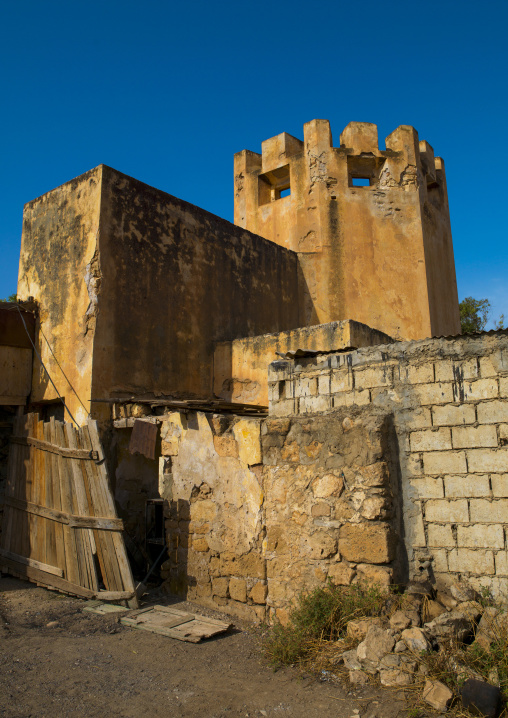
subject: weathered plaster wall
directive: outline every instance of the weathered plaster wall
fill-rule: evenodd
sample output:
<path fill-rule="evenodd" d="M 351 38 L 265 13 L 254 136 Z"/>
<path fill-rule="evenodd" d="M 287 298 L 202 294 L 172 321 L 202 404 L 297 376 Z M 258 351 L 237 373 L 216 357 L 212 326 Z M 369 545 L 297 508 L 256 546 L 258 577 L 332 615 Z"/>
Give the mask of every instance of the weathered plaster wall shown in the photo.
<path fill-rule="evenodd" d="M 333 147 L 329 123 L 325 120 L 314 120 L 304 125 L 304 142 L 284 133 L 262 143 L 262 154 L 244 151 L 235 155 L 235 223 L 297 252 L 309 293 L 302 305 L 302 324 L 318 324 L 352 317 L 393 337 L 411 339 L 458 333 L 460 329 L 457 293 L 444 165 L 426 142 L 419 142 L 417 132 L 410 126 L 400 126 L 386 140 L 386 150 L 379 150 L 376 125 L 351 122 L 340 136 L 340 147 Z M 371 186 L 353 186 L 356 178 L 367 178 Z M 290 196 L 280 196 L 280 190 L 290 185 Z"/>
<path fill-rule="evenodd" d="M 367 348 L 326 357 L 301 359 L 294 363 L 286 361 L 273 363 L 270 370 L 271 416 L 287 417 L 322 414 L 322 420 L 332 423 L 335 411 L 362 406 L 366 415 L 382 411 L 393 425 L 397 440 L 403 510 L 403 527 L 410 574 L 426 571 L 444 584 L 460 576 L 468 578 L 473 585 L 490 587 L 495 595 L 508 595 L 508 555 L 507 551 L 508 503 L 508 333 L 497 333 L 451 339 L 437 339 Z"/>
<path fill-rule="evenodd" d="M 102 165 L 25 205 L 18 288 L 20 298 L 34 297 L 40 309 L 37 337 L 38 349 L 52 377 L 78 423 L 84 422 L 91 399 L 107 399 L 113 396 L 150 393 L 202 398 L 213 396 L 213 343 L 299 326 L 298 306 L 299 280 L 297 255 L 208 213 Z M 58 398 L 38 361 L 33 370 L 32 402 L 52 401 Z M 108 405 L 97 403 L 90 409 L 95 418 L 109 418 Z"/>
<path fill-rule="evenodd" d="M 247 618 L 264 618 L 266 595 L 266 567 L 262 557 L 263 525 L 263 500 L 259 419 L 192 413 L 187 414 L 173 413 L 161 424 L 162 453 L 160 483 L 161 496 L 167 501 L 167 530 L 169 559 L 163 566 L 162 574 L 167 580 L 168 590 Z"/>
<path fill-rule="evenodd" d="M 214 342 L 298 326 L 298 279 L 296 255 L 249 233 L 207 212 L 103 166 L 100 248 L 102 279 L 99 316 L 94 351 L 93 386 L 94 398 L 106 398 L 113 395 L 150 392 L 181 396 L 212 397 Z"/>
<path fill-rule="evenodd" d="M 99 167 L 28 203 L 24 209 L 17 295 L 21 299 L 34 298 L 39 308 L 36 338 L 36 346 L 55 383 L 79 424 L 85 421 L 90 399 L 93 343 L 100 288 L 100 275 L 97 245 L 99 225 L 101 182 L 101 168 Z M 39 362 L 35 360 L 32 379 L 32 402 L 57 400 L 57 396 Z M 71 389 L 70 383 L 84 403 L 86 410 Z"/>
<path fill-rule="evenodd" d="M 324 583 L 328 578 L 340 585 L 361 579 L 386 585 L 407 575 L 407 562 L 404 545 L 400 540 L 402 518 L 394 431 L 383 410 L 377 412 L 347 409 L 328 417 L 261 419 L 199 413 L 173 413 L 159 418 L 161 443 L 159 490 L 165 501 L 168 559 L 161 568 L 167 590 L 251 619 L 273 618 L 286 619 L 288 603 L 301 591 Z"/>
<path fill-rule="evenodd" d="M 214 394 L 229 401 L 256 404 L 263 406 L 268 406 L 268 365 L 277 358 L 277 353 L 293 352 L 301 349 L 322 352 L 388 343 L 393 340 L 386 335 L 358 322 L 347 320 L 345 321 L 295 329 L 272 334 L 243 338 L 217 344 L 214 353 Z"/>

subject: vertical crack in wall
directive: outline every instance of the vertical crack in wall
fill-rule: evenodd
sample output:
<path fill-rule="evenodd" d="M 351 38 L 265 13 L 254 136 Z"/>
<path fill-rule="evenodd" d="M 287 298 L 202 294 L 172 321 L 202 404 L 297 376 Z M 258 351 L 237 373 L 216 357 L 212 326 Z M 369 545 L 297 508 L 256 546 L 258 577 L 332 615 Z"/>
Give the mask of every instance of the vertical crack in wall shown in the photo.
<path fill-rule="evenodd" d="M 96 320 L 99 310 L 98 301 L 101 287 L 102 277 L 100 267 L 100 261 L 97 247 L 90 262 L 85 266 L 84 280 L 86 285 L 89 298 L 89 303 L 85 315 L 84 337 L 90 331 L 94 332 L 96 324 Z"/>

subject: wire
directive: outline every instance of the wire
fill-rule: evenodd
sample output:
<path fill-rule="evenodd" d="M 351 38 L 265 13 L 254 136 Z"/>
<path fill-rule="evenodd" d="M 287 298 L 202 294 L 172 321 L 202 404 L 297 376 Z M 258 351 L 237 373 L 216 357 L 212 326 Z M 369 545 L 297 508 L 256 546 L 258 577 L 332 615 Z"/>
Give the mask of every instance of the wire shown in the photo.
<path fill-rule="evenodd" d="M 58 391 L 58 390 L 49 373 L 39 353 L 36 348 L 34 343 L 31 337 L 20 309 L 16 303 L 16 307 L 23 323 L 27 335 L 35 353 L 46 373 L 50 382 L 55 390 L 65 409 L 68 413 L 75 425 L 79 426 L 66 404 L 65 401 Z"/>
<path fill-rule="evenodd" d="M 67 382 L 77 398 L 80 403 L 87 413 L 88 416 L 90 416 L 90 412 L 82 401 L 64 371 L 57 359 L 47 338 L 43 331 L 41 326 L 39 324 L 39 330 L 44 338 L 53 357 L 56 363 Z"/>

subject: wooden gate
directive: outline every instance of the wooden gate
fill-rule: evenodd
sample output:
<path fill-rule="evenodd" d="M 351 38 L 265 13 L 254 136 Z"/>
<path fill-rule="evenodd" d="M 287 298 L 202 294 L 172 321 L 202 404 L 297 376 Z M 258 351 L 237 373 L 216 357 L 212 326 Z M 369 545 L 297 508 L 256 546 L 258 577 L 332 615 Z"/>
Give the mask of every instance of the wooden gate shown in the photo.
<path fill-rule="evenodd" d="M 2 529 L 0 540 L 0 566 L 3 570 L 36 583 L 82 597 L 125 602 L 132 608 L 138 607 L 133 579 L 122 535 L 123 525 L 116 513 L 113 497 L 110 490 L 103 451 L 99 438 L 96 422 L 92 421 L 78 430 L 72 425 L 52 419 L 46 423 L 40 421 L 37 414 L 29 414 L 16 418 L 10 447 Z"/>

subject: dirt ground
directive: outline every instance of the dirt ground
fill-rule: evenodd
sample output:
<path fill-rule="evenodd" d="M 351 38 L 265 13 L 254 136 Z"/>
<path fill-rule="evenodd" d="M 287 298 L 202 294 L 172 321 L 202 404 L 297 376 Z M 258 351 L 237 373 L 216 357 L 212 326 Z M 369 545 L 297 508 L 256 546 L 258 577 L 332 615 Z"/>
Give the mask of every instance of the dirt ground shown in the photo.
<path fill-rule="evenodd" d="M 368 687 L 352 692 L 325 676 L 320 680 L 289 668 L 275 672 L 264 661 L 259 650 L 259 630 L 250 625 L 193 604 L 178 602 L 178 608 L 235 622 L 233 632 L 195 645 L 118 624 L 118 614 L 98 615 L 82 611 L 87 601 L 71 598 L 7 576 L 0 578 L 0 716 L 20 718 L 71 718 L 148 717 L 223 718 L 246 717 L 285 718 L 405 718 L 411 706 L 401 694 Z M 176 600 L 151 595 L 157 602 L 176 605 Z"/>

